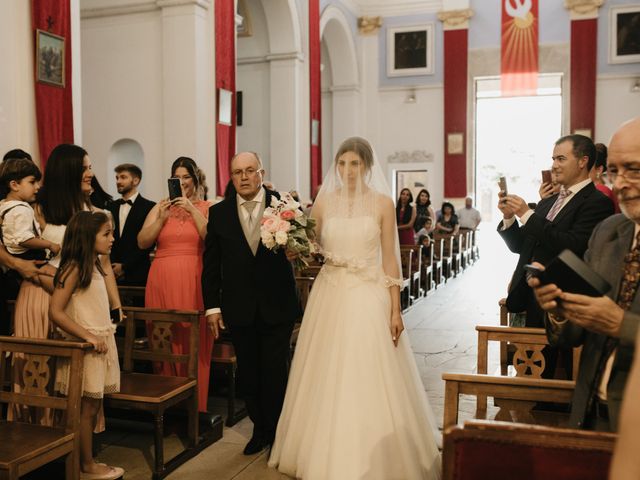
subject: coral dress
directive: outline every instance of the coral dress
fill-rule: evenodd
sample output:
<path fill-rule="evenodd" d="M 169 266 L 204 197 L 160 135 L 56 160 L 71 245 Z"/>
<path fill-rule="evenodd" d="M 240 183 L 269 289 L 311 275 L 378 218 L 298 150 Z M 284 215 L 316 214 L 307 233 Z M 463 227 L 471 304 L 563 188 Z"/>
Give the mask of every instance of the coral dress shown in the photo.
<path fill-rule="evenodd" d="M 151 308 L 187 310 L 204 310 L 201 284 L 202 262 L 204 242 L 199 235 L 191 215 L 179 207 L 171 207 L 169 217 L 157 237 L 157 249 L 154 260 L 151 265 L 146 287 L 145 306 Z M 199 411 L 206 413 L 213 337 L 206 323 L 204 315 L 200 319 L 200 338 L 198 360 L 198 381 Z M 189 328 L 177 323 L 172 329 L 172 351 L 177 354 L 187 354 L 189 347 Z M 187 376 L 187 365 L 183 363 L 174 366 L 166 362 L 155 366 L 157 372 L 166 375 Z M 195 207 L 207 218 L 211 203 L 206 201 L 194 202 Z"/>

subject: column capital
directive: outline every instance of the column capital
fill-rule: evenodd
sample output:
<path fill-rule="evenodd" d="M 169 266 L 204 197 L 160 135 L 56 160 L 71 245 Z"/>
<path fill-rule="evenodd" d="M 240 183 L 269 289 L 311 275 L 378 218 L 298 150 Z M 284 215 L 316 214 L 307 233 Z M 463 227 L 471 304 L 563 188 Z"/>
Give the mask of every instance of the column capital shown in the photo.
<path fill-rule="evenodd" d="M 603 4 L 605 0 L 565 0 L 565 8 L 570 11 L 571 20 L 580 20 L 598 18 L 598 10 Z"/>
<path fill-rule="evenodd" d="M 383 21 L 381 16 L 363 16 L 358 18 L 358 30 L 361 35 L 371 35 L 376 34 L 382 25 Z"/>
<path fill-rule="evenodd" d="M 469 8 L 465 9 L 442 11 L 438 12 L 438 19 L 443 22 L 443 27 L 445 31 L 450 30 L 468 29 L 469 25 L 469 20 L 474 14 L 473 10 Z"/>

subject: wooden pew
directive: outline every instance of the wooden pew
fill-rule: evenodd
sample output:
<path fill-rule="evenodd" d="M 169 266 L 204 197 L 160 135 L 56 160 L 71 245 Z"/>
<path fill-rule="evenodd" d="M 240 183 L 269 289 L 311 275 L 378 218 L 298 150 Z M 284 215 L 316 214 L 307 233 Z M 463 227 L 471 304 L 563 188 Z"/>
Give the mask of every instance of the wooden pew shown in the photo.
<path fill-rule="evenodd" d="M 434 254 L 438 259 L 442 261 L 442 272 L 445 282 L 454 276 L 454 272 L 453 268 L 452 247 L 453 239 L 451 235 L 445 235 L 434 233 L 434 241 L 436 246 L 436 250 Z"/>
<path fill-rule="evenodd" d="M 552 479 L 575 480 L 606 480 L 617 434 L 558 428 L 544 426 L 485 421 L 469 421 L 462 426 L 455 426 L 446 430 L 444 434 L 443 467 L 443 479 L 450 480 L 490 479 L 495 480 L 547 480 Z"/>
<path fill-rule="evenodd" d="M 145 286 L 127 286 L 119 285 L 118 288 L 119 295 L 123 306 L 137 306 L 141 307 L 144 306 L 145 296 Z"/>
<path fill-rule="evenodd" d="M 410 280 L 410 292 L 412 303 L 419 301 L 424 295 L 424 291 L 422 287 L 421 277 L 422 273 L 422 255 L 423 245 L 401 245 L 401 250 L 411 250 L 412 252 L 410 266 L 410 272 L 409 276 Z"/>
<path fill-rule="evenodd" d="M 413 252 L 412 250 L 401 250 L 400 252 L 401 260 L 401 265 L 403 284 L 400 291 L 401 299 L 401 307 L 403 312 L 407 311 L 410 307 L 412 303 L 411 292 L 411 287 L 412 283 L 411 276 L 411 267 Z"/>
<path fill-rule="evenodd" d="M 464 270 L 470 267 L 472 263 L 472 231 L 468 230 L 461 231 L 462 239 L 462 244 L 461 248 L 462 256 L 462 269 Z"/>
<path fill-rule="evenodd" d="M 455 277 L 462 272 L 462 267 L 463 263 L 462 258 L 463 254 L 462 249 L 462 235 L 459 233 L 451 236 L 451 252 L 452 264 L 453 276 Z"/>
<path fill-rule="evenodd" d="M 434 248 L 432 244 L 428 247 L 423 247 L 421 280 L 424 293 L 425 297 L 436 288 L 436 284 L 434 277 L 434 266 L 433 268 L 434 260 L 433 254 Z"/>
<path fill-rule="evenodd" d="M 443 283 L 446 282 L 446 278 L 443 274 L 443 267 L 442 252 L 444 248 L 444 241 L 441 237 L 436 240 L 432 240 L 432 257 L 433 259 L 432 264 L 435 287 L 436 288 Z"/>
<path fill-rule="evenodd" d="M 221 421 L 210 433 L 207 437 L 200 437 L 198 430 L 198 395 L 197 374 L 200 312 L 125 307 L 125 333 L 124 362 L 121 374 L 121 388 L 120 392 L 105 396 L 105 406 L 119 409 L 145 411 L 153 415 L 154 425 L 155 463 L 153 469 L 153 479 L 159 479 L 164 477 L 222 436 Z M 178 404 L 183 404 L 187 407 L 188 415 L 187 425 L 189 442 L 186 449 L 167 462 L 164 461 L 164 415 L 167 409 Z M 187 377 L 157 375 L 133 372 L 133 360 L 138 360 L 187 364 Z M 179 323 L 190 323 L 189 353 L 177 355 L 171 352 L 172 325 Z M 149 339 L 147 349 L 134 348 L 136 322 L 148 323 L 153 332 Z"/>
<path fill-rule="evenodd" d="M 472 234 L 471 238 L 472 250 L 472 259 L 474 263 L 480 258 L 479 251 L 479 247 L 477 241 L 477 230 L 475 230 L 471 232 Z"/>
<path fill-rule="evenodd" d="M 59 409 L 65 411 L 62 425 L 53 427 L 17 422 L 8 422 L 5 418 L 0 420 L 0 478 L 14 480 L 58 458 L 65 458 L 65 479 L 70 480 L 77 480 L 80 475 L 79 447 L 80 407 L 82 391 L 83 365 L 84 354 L 93 347 L 88 343 L 83 343 L 49 340 L 38 340 L 14 337 L 0 337 L 0 379 L 5 379 L 7 374 L 13 371 L 12 360 L 16 354 L 24 355 L 25 361 L 22 377 L 32 379 L 31 383 L 19 393 L 13 392 L 14 381 L 9 382 L 9 391 L 0 390 L 0 403 L 23 405 L 31 407 Z M 47 392 L 56 375 L 55 364 L 61 360 L 69 362 L 70 370 L 69 390 L 67 396 L 49 396 Z"/>
<path fill-rule="evenodd" d="M 527 377 L 508 377 L 479 374 L 452 374 L 446 373 L 441 376 L 445 382 L 444 420 L 443 425 L 445 429 L 458 423 L 459 395 L 464 394 L 479 397 L 493 397 L 500 409 L 494 420 L 511 421 L 516 421 L 524 423 L 537 423 L 531 411 L 537 402 L 550 402 L 562 404 L 570 404 L 575 386 L 575 381 L 538 379 Z M 553 420 L 557 422 L 558 415 L 554 415 Z M 552 416 L 545 412 L 545 417 Z"/>

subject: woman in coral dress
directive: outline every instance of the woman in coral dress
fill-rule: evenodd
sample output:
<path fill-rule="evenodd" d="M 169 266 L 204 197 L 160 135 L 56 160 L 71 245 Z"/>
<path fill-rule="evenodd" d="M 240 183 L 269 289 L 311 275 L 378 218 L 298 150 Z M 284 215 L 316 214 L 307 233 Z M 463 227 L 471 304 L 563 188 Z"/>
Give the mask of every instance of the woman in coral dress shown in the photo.
<path fill-rule="evenodd" d="M 150 212 L 138 237 L 139 248 L 150 248 L 157 242 L 155 258 L 152 263 L 147 282 L 145 296 L 145 306 L 151 308 L 186 310 L 204 310 L 201 284 L 202 258 L 208 213 L 211 202 L 202 199 L 206 188 L 203 174 L 192 159 L 185 157 L 180 157 L 172 164 L 171 177 L 180 178 L 183 196 L 172 201 L 165 199 L 159 202 Z M 207 412 L 207 404 L 210 367 L 213 338 L 203 316 L 200 320 L 200 338 L 198 360 L 198 380 L 199 412 Z M 172 327 L 172 352 L 185 355 L 189 350 L 189 327 L 177 324 Z M 165 375 L 187 376 L 187 364 L 174 365 L 163 363 L 155 366 L 156 371 Z"/>

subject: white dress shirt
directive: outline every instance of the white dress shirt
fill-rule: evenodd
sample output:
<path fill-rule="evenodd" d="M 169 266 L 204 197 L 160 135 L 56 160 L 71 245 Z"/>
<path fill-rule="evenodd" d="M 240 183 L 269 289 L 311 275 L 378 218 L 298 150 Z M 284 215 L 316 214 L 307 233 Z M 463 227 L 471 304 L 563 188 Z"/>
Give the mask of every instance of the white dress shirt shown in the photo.
<path fill-rule="evenodd" d="M 251 201 L 257 202 L 257 204 L 262 203 L 265 194 L 265 190 L 261 187 L 256 196 L 249 200 L 245 200 L 237 193 L 236 198 L 238 209 L 239 215 L 242 215 L 242 219 L 244 222 L 248 222 L 250 215 L 251 217 L 252 225 L 255 225 L 260 208 L 254 208 L 250 214 L 246 207 L 241 206 L 246 202 Z M 206 316 L 217 313 L 221 313 L 221 309 L 217 307 L 206 310 L 205 315 Z"/>
<path fill-rule="evenodd" d="M 132 206 L 127 203 L 124 203 L 119 206 L 119 232 L 121 238 L 123 229 Z M 134 193 L 129 199 L 133 204 L 138 196 L 139 192 Z"/>

